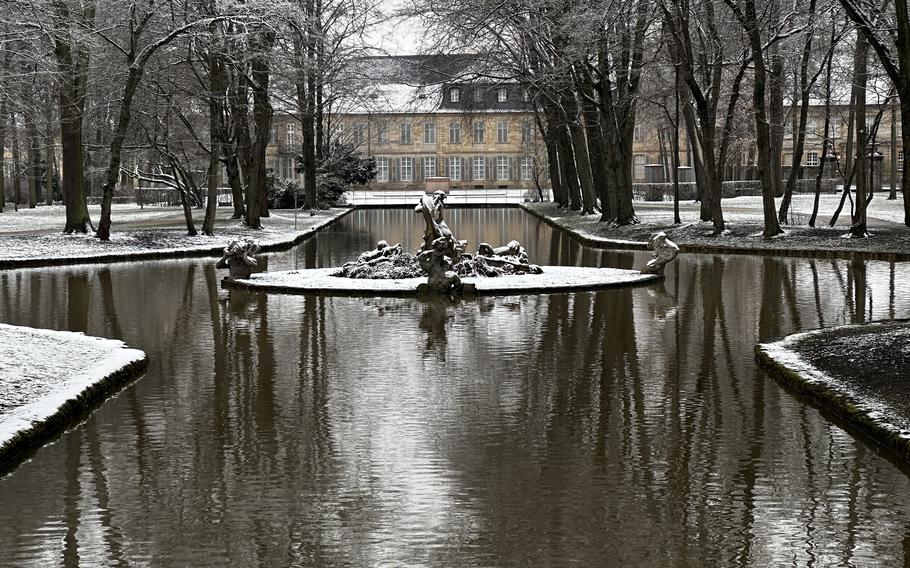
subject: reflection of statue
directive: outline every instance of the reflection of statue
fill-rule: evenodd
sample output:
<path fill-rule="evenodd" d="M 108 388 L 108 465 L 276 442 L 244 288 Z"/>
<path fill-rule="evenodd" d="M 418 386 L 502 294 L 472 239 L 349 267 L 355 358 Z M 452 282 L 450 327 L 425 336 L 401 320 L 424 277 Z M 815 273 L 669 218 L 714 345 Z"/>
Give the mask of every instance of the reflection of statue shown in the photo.
<path fill-rule="evenodd" d="M 648 248 L 654 251 L 651 259 L 641 271 L 642 274 L 655 274 L 662 275 L 664 266 L 675 258 L 679 254 L 679 249 L 677 245 L 667 238 L 666 232 L 658 232 L 649 239 Z"/>
<path fill-rule="evenodd" d="M 420 251 L 428 251 L 433 250 L 435 240 L 441 238 L 445 239 L 447 255 L 454 260 L 458 258 L 464 249 L 466 241 L 457 241 L 452 232 L 448 227 L 443 217 L 444 202 L 446 195 L 445 191 L 437 190 L 433 194 L 422 196 L 419 204 L 415 207 L 415 211 L 422 214 L 426 225 L 423 245 Z"/>
<path fill-rule="evenodd" d="M 450 241 L 444 237 L 440 237 L 432 241 L 432 250 L 422 251 L 417 257 L 422 269 L 428 273 L 428 279 L 427 286 L 430 292 L 447 294 L 452 293 L 457 294 L 461 293 L 461 279 L 452 269 L 452 259 L 447 254 Z"/>
<path fill-rule="evenodd" d="M 216 263 L 215 267 L 220 269 L 229 268 L 230 279 L 246 279 L 250 277 L 253 268 L 257 266 L 257 259 L 253 256 L 259 249 L 258 244 L 251 239 L 246 238 L 231 240 L 228 245 L 224 250 L 222 258 Z"/>

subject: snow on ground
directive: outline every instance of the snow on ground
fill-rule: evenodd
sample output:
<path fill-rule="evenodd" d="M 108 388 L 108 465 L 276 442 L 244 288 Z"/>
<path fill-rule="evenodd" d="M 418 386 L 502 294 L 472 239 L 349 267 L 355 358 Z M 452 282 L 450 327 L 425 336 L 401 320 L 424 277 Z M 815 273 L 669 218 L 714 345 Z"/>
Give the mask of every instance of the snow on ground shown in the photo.
<path fill-rule="evenodd" d="M 7 460 L 3 458 L 26 436 L 53 420 L 65 405 L 120 371 L 145 360 L 146 356 L 142 351 L 128 348 L 120 341 L 87 336 L 80 333 L 46 330 L 0 324 L 0 464 Z"/>
<path fill-rule="evenodd" d="M 426 278 L 386 279 L 354 279 L 331 276 L 338 268 L 318 269 L 257 273 L 248 280 L 229 281 L 228 286 L 287 293 L 317 293 L 355 295 L 388 295 L 403 296 L 416 294 L 418 285 L 426 282 Z M 479 294 L 512 294 L 527 292 L 563 291 L 573 289 L 588 289 L 638 284 L 661 278 L 654 275 L 642 275 L 638 271 L 607 268 L 544 266 L 542 274 L 505 276 L 485 278 L 462 278 L 463 283 L 474 284 Z"/>
<path fill-rule="evenodd" d="M 209 252 L 216 254 L 232 239 L 243 237 L 253 238 L 263 247 L 273 247 L 287 244 L 328 224 L 350 210 L 337 208 L 313 213 L 299 211 L 295 230 L 293 211 L 272 212 L 271 217 L 263 219 L 264 230 L 255 231 L 245 228 L 239 220 L 219 219 L 213 237 L 199 235 L 192 237 L 187 236 L 185 228 L 145 228 L 133 230 L 117 230 L 117 226 L 113 228 L 110 242 L 101 242 L 91 234 L 64 235 L 58 232 L 33 234 L 7 233 L 0 232 L 0 265 L 14 266 L 18 263 L 35 262 L 50 259 L 69 259 L 98 260 L 137 255 L 166 256 L 170 254 L 202 253 Z M 148 221 L 150 217 L 141 217 L 135 214 L 134 227 Z"/>
<path fill-rule="evenodd" d="M 910 370 L 906 365 L 910 352 L 906 342 L 910 334 L 910 324 L 906 321 L 885 321 L 815 330 L 791 335 L 778 342 L 758 345 L 757 352 L 761 362 L 771 368 L 772 374 L 822 406 L 833 411 L 851 424 L 910 461 L 910 409 L 906 384 L 910 377 Z"/>
<path fill-rule="evenodd" d="M 9 202 L 0 216 L 0 233 L 30 232 L 49 231 L 58 232 L 63 230 L 66 221 L 65 208 L 62 204 L 56 203 L 49 206 L 43 204 L 33 209 L 20 205 L 19 211 L 14 211 Z M 182 209 L 172 207 L 149 207 L 141 208 L 137 205 L 113 204 L 112 209 L 112 223 L 128 223 L 140 220 L 167 219 L 182 216 Z M 88 205 L 89 216 L 96 225 L 100 217 L 100 205 Z"/>

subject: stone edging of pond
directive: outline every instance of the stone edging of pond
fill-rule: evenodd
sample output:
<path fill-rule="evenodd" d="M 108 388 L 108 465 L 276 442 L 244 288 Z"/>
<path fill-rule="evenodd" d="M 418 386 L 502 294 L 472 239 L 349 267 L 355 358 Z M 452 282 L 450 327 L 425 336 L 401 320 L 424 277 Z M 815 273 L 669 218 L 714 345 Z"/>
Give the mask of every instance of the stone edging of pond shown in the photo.
<path fill-rule="evenodd" d="M 331 276 L 339 268 L 324 268 L 274 272 L 254 273 L 249 280 L 233 280 L 226 278 L 221 282 L 224 288 L 290 294 L 313 294 L 347 296 L 369 296 L 416 297 L 418 285 L 426 282 L 426 278 L 412 278 L 393 280 L 343 278 Z M 462 282 L 476 286 L 476 295 L 513 295 L 531 293 L 554 293 L 638 285 L 660 280 L 661 276 L 650 274 L 642 274 L 637 271 L 608 268 L 542 266 L 543 274 L 507 276 L 484 278 L 463 278 Z"/>
<path fill-rule="evenodd" d="M 808 347 L 801 350 L 801 343 L 810 340 L 825 340 L 837 334 L 855 337 L 866 334 L 875 334 L 882 325 L 908 322 L 872 322 L 874 323 L 826 328 L 791 335 L 778 342 L 756 345 L 755 350 L 756 360 L 769 376 L 786 387 L 791 389 L 821 409 L 832 413 L 850 427 L 856 430 L 886 449 L 906 466 L 910 465 L 910 416 L 886 399 L 859 392 L 856 386 L 832 376 L 833 371 L 818 368 L 807 360 Z M 874 373 L 880 373 L 873 361 L 853 361 L 857 368 L 864 367 Z M 893 377 L 895 384 L 901 377 Z"/>
<path fill-rule="evenodd" d="M 122 387 L 143 375 L 148 367 L 148 358 L 143 351 L 128 348 L 122 341 L 88 336 L 81 333 L 50 330 L 0 324 L 0 333 L 6 358 L 12 353 L 20 354 L 19 358 L 0 366 L 0 396 L 4 386 L 15 390 L 18 403 L 6 404 L 8 409 L 0 414 L 0 476 L 9 471 L 62 432 L 83 420 L 102 402 Z M 40 359 L 46 359 L 43 365 L 35 365 Z M 13 398 L 8 390 L 6 399 Z"/>
<path fill-rule="evenodd" d="M 782 248 L 755 246 L 711 245 L 687 243 L 679 240 L 675 240 L 673 235 L 668 236 L 680 247 L 680 252 L 710 254 L 732 254 L 789 257 L 824 258 L 851 260 L 858 259 L 891 261 L 896 262 L 910 260 L 910 252 L 898 252 L 851 249 L 805 248 Z M 647 250 L 647 242 L 615 239 L 582 233 L 562 224 L 556 219 L 536 210 L 531 204 L 523 203 L 519 205 L 525 211 L 537 217 L 553 227 L 566 233 L 579 242 L 592 248 L 616 250 Z"/>
<path fill-rule="evenodd" d="M 92 255 L 15 259 L 0 259 L 0 269 L 9 269 L 84 264 L 107 263 L 135 260 L 151 260 L 215 256 L 222 254 L 225 244 L 214 246 L 206 246 L 179 248 L 150 249 L 133 252 L 110 252 Z M 341 210 L 336 214 L 309 228 L 299 232 L 287 231 L 290 238 L 276 240 L 260 245 L 260 252 L 274 252 L 288 249 L 307 239 L 357 209 L 350 207 Z M 256 237 L 254 232 L 243 236 Z"/>

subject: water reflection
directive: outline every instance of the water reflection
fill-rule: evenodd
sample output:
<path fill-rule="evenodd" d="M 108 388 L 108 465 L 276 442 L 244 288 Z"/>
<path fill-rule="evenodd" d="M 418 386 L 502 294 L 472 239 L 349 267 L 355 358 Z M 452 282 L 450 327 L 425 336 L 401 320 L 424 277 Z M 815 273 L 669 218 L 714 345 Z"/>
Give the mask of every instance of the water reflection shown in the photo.
<path fill-rule="evenodd" d="M 684 255 L 659 286 L 548 296 L 519 296 L 450 303 L 405 300 L 276 296 L 222 291 L 211 261 L 176 261 L 0 272 L 0 321 L 118 337 L 150 353 L 150 373 L 0 482 L 0 566 L 155 565 L 591 565 L 674 566 L 735 565 L 899 565 L 907 554 L 910 485 L 904 473 L 762 375 L 753 363 L 752 346 L 801 329 L 909 314 L 910 300 L 894 287 L 910 275 L 906 264 Z M 474 243 L 518 236 L 539 263 L 633 267 L 644 263 L 645 254 L 590 250 L 516 210 L 456 211 L 450 225 Z M 413 249 L 421 232 L 411 211 L 362 211 L 290 252 L 270 256 L 269 269 L 337 265 L 384 237 Z"/>

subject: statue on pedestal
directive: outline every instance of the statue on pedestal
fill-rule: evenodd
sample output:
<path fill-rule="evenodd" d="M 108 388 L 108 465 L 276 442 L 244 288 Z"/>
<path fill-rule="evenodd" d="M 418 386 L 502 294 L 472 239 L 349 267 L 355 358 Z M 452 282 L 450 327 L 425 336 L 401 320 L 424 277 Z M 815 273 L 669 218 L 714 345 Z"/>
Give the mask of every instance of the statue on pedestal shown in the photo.
<path fill-rule="evenodd" d="M 226 248 L 225 246 L 223 257 L 214 265 L 219 269 L 229 268 L 229 277 L 232 279 L 247 279 L 251 276 L 252 271 L 257 265 L 257 259 L 253 256 L 260 248 L 256 242 L 248 238 L 231 240 Z"/>
<path fill-rule="evenodd" d="M 653 251 L 652 257 L 641 271 L 642 274 L 655 274 L 662 275 L 664 266 L 675 258 L 679 253 L 679 247 L 668 238 L 665 232 L 657 232 L 649 239 L 648 248 Z"/>

